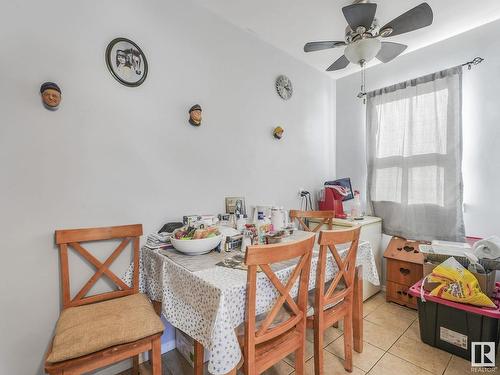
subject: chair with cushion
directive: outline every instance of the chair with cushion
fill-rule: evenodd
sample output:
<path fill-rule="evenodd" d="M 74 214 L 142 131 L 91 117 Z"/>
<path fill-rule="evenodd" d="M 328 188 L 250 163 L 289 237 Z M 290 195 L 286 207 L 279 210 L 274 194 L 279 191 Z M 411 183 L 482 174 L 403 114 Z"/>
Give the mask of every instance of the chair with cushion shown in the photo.
<path fill-rule="evenodd" d="M 314 329 L 314 366 L 316 375 L 323 374 L 323 355 L 324 331 L 340 320 L 344 321 L 344 352 L 345 356 L 344 367 L 348 372 L 352 372 L 353 328 L 353 309 L 358 307 L 355 300 L 355 288 L 359 288 L 360 283 L 356 282 L 356 258 L 360 231 L 360 227 L 355 227 L 351 229 L 336 231 L 321 231 L 318 240 L 320 247 L 316 278 L 316 289 L 310 293 L 312 305 L 308 312 L 307 327 Z M 334 261 L 334 264 L 338 267 L 338 271 L 330 281 L 326 282 L 326 267 L 328 261 Z M 344 257 L 340 256 L 336 246 L 351 243 Z M 332 260 L 328 256 L 330 252 Z M 359 290 L 356 294 L 359 295 Z"/>
<path fill-rule="evenodd" d="M 161 338 L 164 326 L 147 297 L 139 292 L 139 239 L 142 234 L 142 224 L 110 227 L 66 230 L 56 230 L 55 235 L 56 244 L 59 246 L 62 290 L 62 310 L 55 329 L 55 334 L 46 356 L 45 371 L 49 374 L 69 375 L 82 374 L 129 358 L 133 358 L 133 374 L 139 374 L 139 353 L 150 351 L 153 375 L 161 375 Z M 68 247 L 73 248 L 77 254 L 95 267 L 96 272 L 72 299 L 70 292 L 70 280 L 68 258 Z M 133 284 L 130 288 L 108 268 L 130 243 L 133 250 Z M 103 263 L 82 246 L 84 242 L 106 241 L 120 239 L 119 245 Z M 118 290 L 86 296 L 93 286 L 104 275 L 117 286 Z"/>
<path fill-rule="evenodd" d="M 333 220 L 335 217 L 335 211 L 310 211 L 290 210 L 289 215 L 292 222 L 297 220 L 299 224 L 299 229 L 306 231 L 314 232 L 318 232 L 323 226 L 323 225 L 327 225 L 327 229 L 331 230 L 333 226 Z M 310 219 L 316 219 L 321 220 L 312 230 L 308 223 Z"/>
<path fill-rule="evenodd" d="M 244 328 L 244 335 L 239 337 L 244 353 L 244 374 L 249 375 L 260 374 L 290 354 L 295 352 L 295 374 L 300 375 L 304 374 L 305 360 L 305 342 L 307 303 L 307 296 L 311 259 L 315 238 L 314 234 L 307 234 L 305 239 L 294 242 L 269 245 L 262 245 L 248 246 L 246 254 L 245 263 L 248 267 L 247 278 L 246 313 Z M 256 316 L 257 284 L 267 279 L 274 287 L 277 292 L 277 297 L 271 309 L 267 312 Z M 282 282 L 272 269 L 272 265 L 283 262 L 290 262 L 296 259 L 297 263 L 287 280 Z M 291 294 L 292 289 L 297 282 L 297 295 L 294 299 Z"/>

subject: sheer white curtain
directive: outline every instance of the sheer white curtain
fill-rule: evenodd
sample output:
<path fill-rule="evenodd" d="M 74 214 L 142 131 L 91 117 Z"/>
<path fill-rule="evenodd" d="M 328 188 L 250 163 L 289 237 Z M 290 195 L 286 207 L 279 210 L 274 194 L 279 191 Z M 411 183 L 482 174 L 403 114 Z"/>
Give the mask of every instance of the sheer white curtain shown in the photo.
<path fill-rule="evenodd" d="M 368 202 L 374 214 L 383 219 L 384 233 L 415 239 L 430 240 L 437 239 L 457 241 L 464 241 L 464 229 L 462 207 L 463 196 L 461 164 L 462 160 L 462 70 L 460 66 L 369 93 L 367 105 L 367 124 Z"/>

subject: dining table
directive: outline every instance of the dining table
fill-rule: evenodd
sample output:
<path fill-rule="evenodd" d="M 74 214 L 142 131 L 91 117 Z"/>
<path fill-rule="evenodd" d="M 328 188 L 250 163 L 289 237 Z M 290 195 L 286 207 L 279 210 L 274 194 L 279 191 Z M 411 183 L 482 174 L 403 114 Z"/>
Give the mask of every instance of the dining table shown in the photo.
<path fill-rule="evenodd" d="M 238 250 L 217 252 L 213 251 L 207 254 L 192 256 L 183 254 L 172 248 L 162 249 L 153 249 L 143 246 L 140 253 L 140 262 L 139 289 L 153 301 L 157 310 L 169 323 L 194 339 L 194 375 L 203 375 L 203 366 L 204 350 L 208 350 L 208 371 L 214 375 L 232 374 L 240 362 L 242 354 L 235 329 L 245 322 L 246 291 L 247 273 L 243 263 L 244 252 Z M 381 285 L 371 245 L 366 241 L 359 241 L 356 262 L 357 273 L 354 293 L 353 322 L 354 350 L 361 352 L 363 343 L 362 283 L 361 278 L 375 285 Z M 279 294 L 264 273 L 259 273 L 257 280 L 256 314 L 260 314 L 270 310 Z M 295 268 L 296 259 L 272 265 L 273 270 L 281 282 L 286 282 Z M 319 246 L 315 240 L 310 270 L 309 290 L 314 290 L 315 286 L 319 251 Z M 329 252 L 326 268 L 326 280 L 332 280 L 338 271 L 337 265 Z M 299 241 L 311 235 L 310 232 L 296 231 L 283 241 Z M 122 278 L 129 286 L 132 282 L 133 264 Z M 349 244 L 336 246 L 341 258 L 348 252 Z M 297 293 L 298 282 L 291 290 L 292 296 Z"/>

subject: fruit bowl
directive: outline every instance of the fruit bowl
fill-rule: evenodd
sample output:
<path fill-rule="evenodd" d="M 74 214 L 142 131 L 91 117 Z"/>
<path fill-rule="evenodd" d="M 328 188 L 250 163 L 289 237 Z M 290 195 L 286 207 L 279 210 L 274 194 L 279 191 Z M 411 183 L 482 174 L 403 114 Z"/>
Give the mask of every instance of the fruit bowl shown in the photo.
<path fill-rule="evenodd" d="M 201 239 L 176 239 L 173 237 L 171 238 L 171 242 L 174 248 L 178 251 L 183 253 L 187 255 L 198 255 L 205 254 L 216 248 L 220 243 L 222 239 L 222 235 L 215 235 L 217 236 Z"/>

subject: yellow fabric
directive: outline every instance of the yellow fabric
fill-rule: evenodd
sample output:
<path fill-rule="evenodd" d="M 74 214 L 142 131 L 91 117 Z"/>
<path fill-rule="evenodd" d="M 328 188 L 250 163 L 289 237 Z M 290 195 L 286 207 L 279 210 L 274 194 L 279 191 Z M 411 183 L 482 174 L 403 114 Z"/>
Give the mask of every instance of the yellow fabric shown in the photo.
<path fill-rule="evenodd" d="M 479 306 L 490 307 L 495 307 L 494 303 L 481 291 L 478 281 L 472 273 L 466 269 L 457 261 L 452 257 L 437 266 L 427 278 L 430 283 L 437 283 L 440 285 L 432 290 L 430 294 L 447 300 Z"/>
<path fill-rule="evenodd" d="M 144 294 L 135 294 L 124 297 L 84 306 L 73 307 L 63 310 L 57 323 L 52 350 L 47 359 L 48 362 L 58 362 L 86 355 L 116 345 L 132 342 L 151 335 L 162 332 L 164 328 L 162 321 L 155 312 L 151 303 Z"/>

